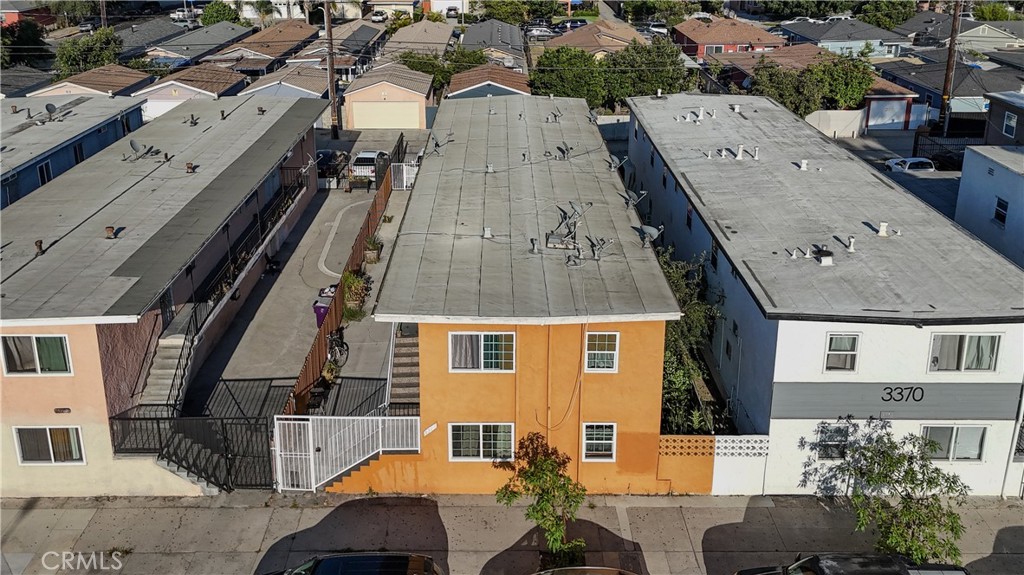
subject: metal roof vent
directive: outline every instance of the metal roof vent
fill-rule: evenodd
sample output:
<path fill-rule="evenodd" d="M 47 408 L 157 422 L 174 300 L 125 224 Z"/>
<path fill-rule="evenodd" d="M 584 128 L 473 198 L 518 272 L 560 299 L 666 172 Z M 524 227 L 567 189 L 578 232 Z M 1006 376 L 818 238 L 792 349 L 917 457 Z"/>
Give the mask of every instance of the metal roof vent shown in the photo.
<path fill-rule="evenodd" d="M 800 171 L 807 171 L 808 165 L 808 161 L 806 160 L 801 160 L 800 163 Z"/>
<path fill-rule="evenodd" d="M 494 165 L 490 163 L 486 164 L 486 173 L 495 173 L 494 166 Z"/>
<path fill-rule="evenodd" d="M 855 237 L 851 235 L 852 236 L 848 236 L 848 242 L 847 249 L 846 247 L 848 253 L 855 253 L 854 243 L 855 241 Z"/>
<path fill-rule="evenodd" d="M 888 230 L 888 222 L 882 221 L 879 225 L 877 235 L 881 237 L 889 237 Z"/>
<path fill-rule="evenodd" d="M 814 251 L 814 256 L 817 257 L 821 266 L 833 266 L 833 252 L 827 249 L 823 244 L 820 248 Z"/>
<path fill-rule="evenodd" d="M 45 251 L 43 247 L 43 240 L 39 239 L 41 240 L 36 240 L 34 243 L 36 250 L 36 255 L 37 257 L 42 255 L 46 252 Z"/>
<path fill-rule="evenodd" d="M 495 236 L 493 236 L 491 227 L 484 227 L 482 237 L 485 239 L 491 239 Z"/>
<path fill-rule="evenodd" d="M 754 161 L 759 160 L 759 148 L 760 147 L 756 146 L 754 148 L 753 157 Z"/>
<path fill-rule="evenodd" d="M 739 160 L 743 160 L 744 150 L 744 146 L 745 145 L 742 144 L 738 145 L 736 159 Z"/>
<path fill-rule="evenodd" d="M 116 227 L 112 226 L 105 226 L 105 239 L 117 239 Z"/>

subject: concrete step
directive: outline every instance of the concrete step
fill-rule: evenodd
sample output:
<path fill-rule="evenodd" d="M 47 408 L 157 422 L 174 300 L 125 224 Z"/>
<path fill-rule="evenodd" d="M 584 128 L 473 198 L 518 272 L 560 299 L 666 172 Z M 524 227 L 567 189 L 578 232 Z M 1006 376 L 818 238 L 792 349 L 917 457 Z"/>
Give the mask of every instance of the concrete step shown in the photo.
<path fill-rule="evenodd" d="M 392 387 L 407 385 L 414 385 L 418 387 L 419 383 L 419 379 L 418 375 L 401 375 L 397 376 L 393 375 L 392 380 Z"/>
<path fill-rule="evenodd" d="M 396 347 L 403 346 L 401 347 L 412 346 L 418 346 L 419 337 L 396 337 L 395 342 Z"/>
<path fill-rule="evenodd" d="M 176 371 L 174 367 L 170 368 L 154 368 L 150 370 L 149 380 L 155 380 L 164 379 L 168 381 L 172 380 Z"/>
<path fill-rule="evenodd" d="M 392 372 L 393 376 L 402 375 L 419 375 L 419 364 L 397 364 L 397 363 L 393 365 Z"/>
<path fill-rule="evenodd" d="M 417 388 L 392 388 L 390 398 L 392 403 L 418 403 L 420 398 L 419 389 Z"/>
<path fill-rule="evenodd" d="M 156 460 L 157 464 L 172 473 L 196 485 L 200 488 L 201 494 L 205 496 L 212 496 L 220 493 L 220 489 L 216 486 L 209 483 L 171 462 L 157 458 Z"/>

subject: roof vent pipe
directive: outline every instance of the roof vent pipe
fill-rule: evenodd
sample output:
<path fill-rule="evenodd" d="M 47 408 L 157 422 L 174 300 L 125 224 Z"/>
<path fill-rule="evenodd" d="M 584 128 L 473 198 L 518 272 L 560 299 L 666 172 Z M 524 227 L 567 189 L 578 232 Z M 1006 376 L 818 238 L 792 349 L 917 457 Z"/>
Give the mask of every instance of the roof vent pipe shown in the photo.
<path fill-rule="evenodd" d="M 17 105 L 11 105 L 11 112 L 12 114 L 16 114 L 18 112 Z"/>
<path fill-rule="evenodd" d="M 733 107 L 733 111 L 737 113 L 741 112 L 740 111 L 740 107 L 739 104 L 734 104 Z"/>
<path fill-rule="evenodd" d="M 814 251 L 814 247 L 812 245 L 811 247 L 804 251 L 804 259 L 809 259 L 813 257 L 812 255 L 812 251 Z"/>
<path fill-rule="evenodd" d="M 754 147 L 753 158 L 755 160 L 759 160 L 759 147 L 757 146 Z"/>
<path fill-rule="evenodd" d="M 744 144 L 739 144 L 738 147 L 737 155 L 736 159 L 739 160 L 743 160 L 744 150 Z"/>
<path fill-rule="evenodd" d="M 851 235 L 852 236 L 848 236 L 848 240 L 847 251 L 849 253 L 855 253 L 854 243 L 855 241 L 855 237 Z"/>
<path fill-rule="evenodd" d="M 553 94 L 549 94 L 549 99 L 552 100 L 554 99 L 554 94 L 552 93 Z"/>
<path fill-rule="evenodd" d="M 883 221 L 879 223 L 879 227 L 877 235 L 881 237 L 888 237 L 888 222 Z"/>
<path fill-rule="evenodd" d="M 819 259 L 819 264 L 822 266 L 833 266 L 833 252 L 823 247 L 817 252 Z"/>
<path fill-rule="evenodd" d="M 221 120 L 225 120 L 226 119 L 226 115 L 225 110 L 220 110 L 220 114 Z"/>
<path fill-rule="evenodd" d="M 43 240 L 39 239 L 41 240 L 36 240 L 34 243 L 36 250 L 36 255 L 37 257 L 43 255 L 45 251 L 43 248 Z"/>
<path fill-rule="evenodd" d="M 537 247 L 537 238 L 530 238 L 531 246 L 530 253 L 535 254 L 539 253 Z"/>
<path fill-rule="evenodd" d="M 700 106 L 702 107 L 699 107 L 698 117 L 697 119 L 699 120 L 703 120 L 704 118 L 705 109 L 704 106 Z"/>
<path fill-rule="evenodd" d="M 800 171 L 807 171 L 808 161 L 806 160 L 801 160 L 800 163 Z"/>
<path fill-rule="evenodd" d="M 195 172 L 194 164 L 190 162 L 189 162 L 185 164 L 185 169 L 186 173 L 191 174 Z"/>
<path fill-rule="evenodd" d="M 716 116 L 716 109 L 712 109 L 710 115 L 710 116 L 713 120 Z"/>
<path fill-rule="evenodd" d="M 725 149 L 724 147 L 720 149 L 720 157 L 722 158 L 726 158 L 726 147 Z"/>
<path fill-rule="evenodd" d="M 491 227 L 484 227 L 482 237 L 486 239 L 490 239 L 494 237 L 492 233 Z"/>
<path fill-rule="evenodd" d="M 115 227 L 111 226 L 105 226 L 105 239 L 116 239 L 116 232 Z"/>
<path fill-rule="evenodd" d="M 114 98 L 114 95 L 112 90 L 108 90 L 107 92 L 108 98 Z"/>
<path fill-rule="evenodd" d="M 662 91 L 659 87 L 659 89 L 657 89 L 657 97 L 660 98 L 662 97 Z"/>
<path fill-rule="evenodd" d="M 486 164 L 486 173 L 493 173 L 495 172 L 493 164 Z"/>

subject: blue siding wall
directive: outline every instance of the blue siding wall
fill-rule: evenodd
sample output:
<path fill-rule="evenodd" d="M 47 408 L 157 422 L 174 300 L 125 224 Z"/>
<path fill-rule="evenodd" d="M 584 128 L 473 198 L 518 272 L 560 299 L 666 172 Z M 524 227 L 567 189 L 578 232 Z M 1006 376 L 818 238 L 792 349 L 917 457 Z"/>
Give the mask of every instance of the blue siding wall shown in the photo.
<path fill-rule="evenodd" d="M 489 94 L 496 96 L 521 95 L 517 92 L 512 91 L 500 86 L 490 85 L 473 88 L 450 97 L 450 99 L 476 98 L 481 97 L 485 97 Z"/>

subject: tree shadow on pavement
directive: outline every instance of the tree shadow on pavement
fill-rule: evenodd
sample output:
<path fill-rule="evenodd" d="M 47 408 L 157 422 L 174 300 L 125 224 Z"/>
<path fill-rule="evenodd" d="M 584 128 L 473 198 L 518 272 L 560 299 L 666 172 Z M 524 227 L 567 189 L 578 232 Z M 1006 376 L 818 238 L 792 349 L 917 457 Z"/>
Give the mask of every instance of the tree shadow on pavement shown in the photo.
<path fill-rule="evenodd" d="M 599 524 L 590 521 L 578 519 L 569 526 L 566 534 L 569 539 L 582 538 L 587 542 L 586 561 L 587 566 L 609 567 L 622 569 L 640 575 L 650 575 L 643 557 L 642 549 L 638 543 L 625 539 Z M 482 575 L 526 575 L 540 570 L 540 552 L 546 550 L 545 539 L 539 527 L 534 527 L 517 539 L 513 545 L 489 559 L 481 570 Z"/>
<path fill-rule="evenodd" d="M 281 538 L 268 547 L 256 568 L 255 574 L 259 575 L 294 567 L 311 557 L 335 553 L 384 551 L 417 553 L 430 556 L 445 572 L 449 572 L 448 561 L 448 536 L 438 510 L 437 501 L 415 497 L 372 497 L 347 502 L 335 508 L 313 525 Z M 310 511 L 316 509 L 305 509 L 303 517 Z"/>
<path fill-rule="evenodd" d="M 994 540 L 992 554 L 971 562 L 966 566 L 972 575 L 1018 575 L 1024 571 L 1024 526 L 1013 526 L 999 529 Z"/>

